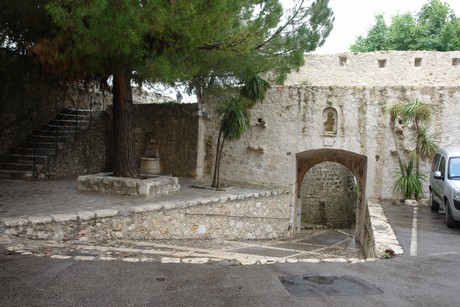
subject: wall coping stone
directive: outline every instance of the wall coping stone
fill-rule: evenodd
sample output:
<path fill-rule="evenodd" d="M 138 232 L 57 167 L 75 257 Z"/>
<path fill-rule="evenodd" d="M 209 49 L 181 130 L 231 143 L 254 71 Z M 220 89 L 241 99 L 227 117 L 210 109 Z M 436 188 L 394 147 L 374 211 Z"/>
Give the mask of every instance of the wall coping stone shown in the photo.
<path fill-rule="evenodd" d="M 383 209 L 380 204 L 378 200 L 372 199 L 368 199 L 367 204 L 368 209 L 370 218 L 370 222 L 373 234 L 374 246 L 376 257 L 381 257 L 385 254 L 387 250 L 391 250 L 397 255 L 403 254 L 404 252 L 389 222 L 384 213 Z"/>

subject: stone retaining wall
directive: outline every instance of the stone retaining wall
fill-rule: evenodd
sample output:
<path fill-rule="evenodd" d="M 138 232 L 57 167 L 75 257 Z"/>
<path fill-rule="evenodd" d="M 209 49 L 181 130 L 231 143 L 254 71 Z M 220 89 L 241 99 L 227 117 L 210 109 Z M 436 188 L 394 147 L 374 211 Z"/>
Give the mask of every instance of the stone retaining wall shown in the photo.
<path fill-rule="evenodd" d="M 286 238 L 290 236 L 290 211 L 289 201 L 291 197 L 284 191 L 268 191 L 245 194 L 226 193 L 209 199 L 200 198 L 191 199 L 186 202 L 153 202 L 147 205 L 138 206 L 123 213 L 116 210 L 101 210 L 93 212 L 86 211 L 75 214 L 58 214 L 50 216 L 30 217 L 26 220 L 19 218 L 2 218 L 0 225 L 0 230 L 6 234 L 37 239 L 70 240 L 97 240 L 120 239 L 149 240 L 162 239 L 217 238 L 233 240 L 242 239 L 263 239 Z"/>

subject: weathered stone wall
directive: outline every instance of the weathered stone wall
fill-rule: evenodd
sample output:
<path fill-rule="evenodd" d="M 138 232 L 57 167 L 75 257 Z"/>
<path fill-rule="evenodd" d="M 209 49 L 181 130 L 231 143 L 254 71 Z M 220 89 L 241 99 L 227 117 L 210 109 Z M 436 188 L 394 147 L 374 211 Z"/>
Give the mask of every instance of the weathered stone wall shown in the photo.
<path fill-rule="evenodd" d="M 3 97 L 0 103 L 0 161 L 3 161 L 6 154 L 13 148 L 26 139 L 33 131 L 38 130 L 45 124 L 55 118 L 63 108 L 71 108 L 90 109 L 90 97 L 85 93 L 79 92 L 75 90 L 70 91 L 68 88 L 60 88 L 55 85 L 50 85 L 44 88 L 40 87 L 36 89 L 31 93 L 31 89 L 23 89 L 19 84 L 14 95 L 10 95 L 7 99 Z M 100 93 L 98 94 L 92 94 L 91 103 L 92 110 L 104 110 L 108 102 L 108 97 Z"/>
<path fill-rule="evenodd" d="M 460 51 L 448 52 L 414 51 L 410 52 L 404 51 L 380 51 L 376 52 L 356 53 L 346 53 L 326 55 L 311 54 L 305 55 L 305 64 L 298 72 L 292 73 L 287 79 L 284 85 L 336 86 L 345 86 L 349 87 L 368 86 L 457 86 L 460 79 Z"/>
<path fill-rule="evenodd" d="M 271 190 L 260 190 L 259 192 L 243 193 L 238 195 L 232 194 L 224 194 L 209 199 L 199 198 L 175 203 L 171 201 L 154 202 L 122 212 L 110 209 L 93 212 L 84 211 L 77 214 L 60 214 L 49 216 L 30 217 L 27 222 L 16 217 L 0 219 L 0 229 L 4 234 L 26 237 L 34 239 L 75 240 L 79 239 L 92 240 L 127 239 L 140 240 L 217 238 L 234 240 L 241 239 L 268 239 L 289 237 L 290 233 L 289 228 L 290 208 L 287 204 L 289 196 L 283 191 Z"/>
<path fill-rule="evenodd" d="M 226 143 L 223 151 L 221 171 L 221 178 L 235 181 L 287 187 L 294 195 L 296 191 L 297 154 L 315 149 L 338 149 L 353 152 L 367 157 L 367 176 L 366 196 L 377 198 L 394 198 L 391 188 L 393 176 L 397 167 L 396 157 L 392 153 L 394 145 L 388 117 L 384 108 L 397 101 L 416 99 L 430 103 L 433 107 L 434 113 L 431 131 L 442 146 L 460 144 L 460 135 L 452 132 L 460 129 L 459 115 L 460 88 L 439 86 L 433 87 L 404 87 L 400 86 L 390 87 L 324 87 L 296 86 L 271 88 L 264 102 L 256 105 L 252 110 L 252 122 L 250 128 L 239 141 Z M 206 107 L 210 113 L 210 120 L 206 122 L 206 170 L 211 174 L 217 134 L 215 113 L 211 104 Z M 337 110 L 336 133 L 325 132 L 324 110 L 331 108 Z M 422 165 L 423 170 L 428 171 L 428 163 Z M 264 122 L 263 126 L 259 123 L 258 119 Z M 405 130 L 407 138 L 409 130 Z"/>
<path fill-rule="evenodd" d="M 74 140 L 73 144 L 58 151 L 58 155 L 50 161 L 49 168 L 45 164 L 42 175 L 51 178 L 68 178 L 86 174 L 91 174 L 103 172 L 107 169 L 108 123 L 108 114 L 105 112 L 95 113 L 90 126 L 79 131 Z"/>
<path fill-rule="evenodd" d="M 353 228 L 356 221 L 356 205 L 357 201 L 354 178 L 349 169 L 335 162 L 323 162 L 312 167 L 305 176 L 302 183 L 302 214 L 302 223 L 325 225 L 329 227 L 342 229 Z"/>
<path fill-rule="evenodd" d="M 201 113 L 198 104 L 136 104 L 134 108 L 134 117 L 133 115 L 136 150 L 136 158 L 140 167 L 140 158 L 144 156 L 146 146 L 152 143 L 158 147 L 160 156 L 161 173 L 163 174 L 193 178 L 199 178 L 203 176 L 203 168 L 202 163 L 203 159 L 198 158 L 202 155 L 203 150 L 199 136 L 202 134 Z"/>

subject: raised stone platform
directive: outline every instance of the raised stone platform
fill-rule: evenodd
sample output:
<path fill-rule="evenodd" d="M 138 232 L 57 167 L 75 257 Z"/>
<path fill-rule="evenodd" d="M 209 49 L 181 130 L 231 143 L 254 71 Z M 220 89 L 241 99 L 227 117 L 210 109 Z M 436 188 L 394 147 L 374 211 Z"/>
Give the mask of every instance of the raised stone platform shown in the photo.
<path fill-rule="evenodd" d="M 87 175 L 78 177 L 78 191 L 87 191 L 135 196 L 142 197 L 154 197 L 173 193 L 179 190 L 180 186 L 178 178 L 170 176 L 147 175 L 142 178 L 134 178 L 116 177 L 112 176 L 112 173 L 99 173 L 101 174 Z"/>
<path fill-rule="evenodd" d="M 0 233 L 9 236 L 32 239 L 49 240 L 60 242 L 104 242 L 112 240 L 222 239 L 227 240 L 281 239 L 292 238 L 292 230 L 290 226 L 290 211 L 289 203 L 291 196 L 285 189 L 271 189 L 260 187 L 236 187 L 227 191 L 221 191 L 193 188 L 193 186 L 203 186 L 203 182 L 187 180 L 181 178 L 181 188 L 177 193 L 150 198 L 80 191 L 76 188 L 79 183 L 75 180 L 37 181 L 0 181 L 0 200 L 3 206 L 0 211 Z M 403 252 L 378 202 L 369 201 L 369 221 L 366 225 L 369 244 L 363 246 L 366 258 L 379 257 L 390 247 L 397 255 Z"/>

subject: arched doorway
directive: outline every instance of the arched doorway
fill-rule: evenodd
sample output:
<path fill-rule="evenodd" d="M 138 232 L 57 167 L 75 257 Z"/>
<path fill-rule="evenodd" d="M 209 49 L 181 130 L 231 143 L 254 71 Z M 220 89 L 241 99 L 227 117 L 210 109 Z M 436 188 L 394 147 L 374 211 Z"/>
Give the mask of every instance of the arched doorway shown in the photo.
<path fill-rule="evenodd" d="M 302 228 L 308 229 L 315 228 L 351 229 L 355 228 L 356 218 L 356 204 L 357 200 L 356 189 L 356 179 L 347 167 L 335 162 L 327 161 L 314 165 L 304 176 L 301 186 L 301 222 Z"/>
<path fill-rule="evenodd" d="M 293 218 L 294 226 L 296 233 L 300 232 L 301 224 L 302 203 L 301 201 L 302 185 L 305 175 L 311 168 L 320 163 L 325 162 L 335 162 L 347 167 L 356 179 L 357 185 L 356 222 L 356 233 L 359 241 L 363 240 L 365 232 L 364 226 L 366 217 L 365 210 L 365 200 L 367 161 L 367 157 L 353 152 L 339 149 L 329 149 L 325 148 L 296 153 L 297 170 L 296 181 L 296 202 L 295 215 Z"/>

